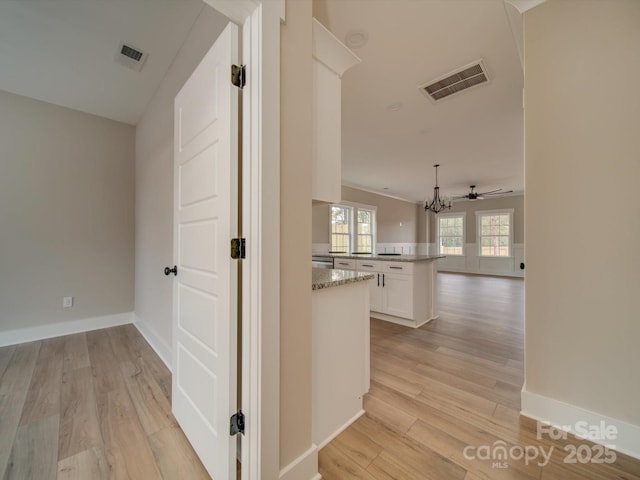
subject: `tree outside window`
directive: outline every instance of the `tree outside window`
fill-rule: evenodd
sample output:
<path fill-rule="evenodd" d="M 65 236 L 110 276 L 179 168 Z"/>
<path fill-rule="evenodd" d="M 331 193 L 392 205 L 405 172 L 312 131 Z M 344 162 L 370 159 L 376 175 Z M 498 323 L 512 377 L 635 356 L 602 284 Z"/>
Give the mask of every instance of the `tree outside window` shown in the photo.
<path fill-rule="evenodd" d="M 500 211 L 498 212 L 477 212 L 480 246 L 480 256 L 499 257 L 507 257 L 511 256 L 512 235 L 512 219 L 513 215 L 511 211 Z"/>
<path fill-rule="evenodd" d="M 437 217 L 438 225 L 438 250 L 441 255 L 463 255 L 464 239 L 464 228 L 465 214 L 445 214 Z"/>
<path fill-rule="evenodd" d="M 330 252 L 353 253 L 375 253 L 376 212 L 375 208 L 367 208 L 354 205 L 332 205 L 330 208 L 330 231 L 331 237 Z"/>
<path fill-rule="evenodd" d="M 375 210 L 372 210 L 357 208 L 357 231 L 356 252 L 361 253 L 373 253 L 373 243 Z"/>
<path fill-rule="evenodd" d="M 331 208 L 331 242 L 330 251 L 348 253 L 350 252 L 350 215 L 351 211 L 350 207 L 332 205 Z"/>

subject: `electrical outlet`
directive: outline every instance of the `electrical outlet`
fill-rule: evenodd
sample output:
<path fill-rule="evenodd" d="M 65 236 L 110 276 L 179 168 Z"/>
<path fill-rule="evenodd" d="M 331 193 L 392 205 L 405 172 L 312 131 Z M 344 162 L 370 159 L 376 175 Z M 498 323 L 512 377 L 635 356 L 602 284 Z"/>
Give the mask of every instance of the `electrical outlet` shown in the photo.
<path fill-rule="evenodd" d="M 68 308 L 73 306 L 73 297 L 63 297 L 63 308 Z"/>

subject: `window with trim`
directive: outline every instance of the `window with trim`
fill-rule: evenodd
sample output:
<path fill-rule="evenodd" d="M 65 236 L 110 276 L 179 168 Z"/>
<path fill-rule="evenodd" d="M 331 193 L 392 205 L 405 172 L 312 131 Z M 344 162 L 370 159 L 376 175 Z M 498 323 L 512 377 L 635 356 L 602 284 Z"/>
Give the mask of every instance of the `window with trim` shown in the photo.
<path fill-rule="evenodd" d="M 479 250 L 479 255 L 486 257 L 508 257 L 512 256 L 513 231 L 513 208 L 506 210 L 484 211 L 477 211 L 476 214 Z"/>
<path fill-rule="evenodd" d="M 330 209 L 331 223 L 331 240 L 330 251 L 335 252 L 344 252 L 346 253 L 350 251 L 351 223 L 351 208 L 344 206 L 336 205 L 332 205 Z"/>
<path fill-rule="evenodd" d="M 438 253 L 444 255 L 464 255 L 465 221 L 466 215 L 463 213 L 457 213 L 453 214 L 438 214 L 436 217 L 437 225 Z"/>
<path fill-rule="evenodd" d="M 376 208 L 354 204 L 344 204 L 330 206 L 330 252 L 357 253 L 375 253 L 376 216 Z"/>

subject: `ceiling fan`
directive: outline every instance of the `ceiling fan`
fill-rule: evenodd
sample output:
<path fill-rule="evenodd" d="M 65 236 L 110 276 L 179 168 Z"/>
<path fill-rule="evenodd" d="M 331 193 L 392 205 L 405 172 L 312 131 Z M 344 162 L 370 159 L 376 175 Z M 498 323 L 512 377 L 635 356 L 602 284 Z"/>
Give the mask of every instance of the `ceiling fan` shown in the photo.
<path fill-rule="evenodd" d="M 513 190 L 503 191 L 503 189 L 496 189 L 491 191 L 485 192 L 476 192 L 476 185 L 470 185 L 470 192 L 466 194 L 452 197 L 455 199 L 481 200 L 488 197 L 498 197 L 513 192 Z"/>

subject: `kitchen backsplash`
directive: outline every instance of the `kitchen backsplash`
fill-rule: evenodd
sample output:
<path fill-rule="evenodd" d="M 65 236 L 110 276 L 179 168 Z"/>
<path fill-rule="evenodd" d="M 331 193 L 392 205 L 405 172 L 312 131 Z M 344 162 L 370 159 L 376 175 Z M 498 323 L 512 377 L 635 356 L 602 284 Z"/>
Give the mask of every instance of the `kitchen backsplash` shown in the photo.
<path fill-rule="evenodd" d="M 378 243 L 376 246 L 376 253 L 398 253 L 407 255 L 424 254 L 428 254 L 429 250 L 429 244 L 425 243 Z M 325 254 L 329 252 L 330 244 L 326 243 L 314 243 L 312 246 L 312 254 Z"/>

